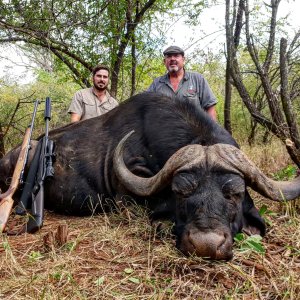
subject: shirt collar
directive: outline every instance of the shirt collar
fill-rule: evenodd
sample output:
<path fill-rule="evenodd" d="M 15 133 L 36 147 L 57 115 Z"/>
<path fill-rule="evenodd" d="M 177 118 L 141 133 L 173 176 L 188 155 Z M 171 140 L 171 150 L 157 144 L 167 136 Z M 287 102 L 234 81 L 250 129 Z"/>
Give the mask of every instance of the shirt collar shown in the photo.
<path fill-rule="evenodd" d="M 110 97 L 111 97 L 108 91 L 106 89 L 105 91 L 105 97 L 104 101 L 100 102 L 103 103 L 109 101 Z M 94 87 L 92 87 L 92 92 L 97 98 L 97 96 L 94 90 Z"/>
<path fill-rule="evenodd" d="M 160 80 L 159 81 L 163 83 L 168 83 L 170 82 L 168 73 L 164 74 L 166 75 L 161 76 Z M 185 69 L 184 71 L 184 75 L 183 80 L 186 81 L 189 79 L 189 75 L 187 71 Z"/>

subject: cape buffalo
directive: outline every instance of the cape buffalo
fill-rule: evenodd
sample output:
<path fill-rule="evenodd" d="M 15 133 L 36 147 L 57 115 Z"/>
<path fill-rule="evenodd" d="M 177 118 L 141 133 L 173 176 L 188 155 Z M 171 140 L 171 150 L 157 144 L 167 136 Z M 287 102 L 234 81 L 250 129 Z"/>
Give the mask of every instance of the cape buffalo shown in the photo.
<path fill-rule="evenodd" d="M 68 125 L 51 131 L 50 138 L 54 141 L 56 154 L 54 163 L 55 175 L 45 186 L 45 207 L 61 213 L 80 215 L 84 215 L 103 210 L 109 203 L 108 199 L 121 199 L 125 195 L 131 195 L 138 204 L 145 205 L 150 209 L 152 219 L 164 218 L 174 221 L 178 249 L 185 254 L 193 254 L 214 259 L 232 259 L 233 236 L 243 229 L 263 235 L 265 231 L 265 225 L 245 187 L 250 187 L 264 196 L 277 201 L 294 199 L 300 195 L 300 178 L 287 182 L 277 182 L 268 178 L 244 155 L 231 135 L 208 116 L 205 112 L 189 103 L 182 103 L 163 96 L 149 93 L 143 93 L 133 97 L 103 116 Z M 15 148 L 0 161 L 0 186 L 5 192 L 7 179 L 12 173 L 18 152 Z"/>

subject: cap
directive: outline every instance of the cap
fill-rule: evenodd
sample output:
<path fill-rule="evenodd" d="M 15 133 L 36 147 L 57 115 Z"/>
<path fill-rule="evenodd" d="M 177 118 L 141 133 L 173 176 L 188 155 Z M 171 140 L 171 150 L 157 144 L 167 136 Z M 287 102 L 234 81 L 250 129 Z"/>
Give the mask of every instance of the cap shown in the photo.
<path fill-rule="evenodd" d="M 164 56 L 170 54 L 180 54 L 184 56 L 184 50 L 181 48 L 177 46 L 171 46 L 167 48 L 166 48 L 163 53 Z"/>

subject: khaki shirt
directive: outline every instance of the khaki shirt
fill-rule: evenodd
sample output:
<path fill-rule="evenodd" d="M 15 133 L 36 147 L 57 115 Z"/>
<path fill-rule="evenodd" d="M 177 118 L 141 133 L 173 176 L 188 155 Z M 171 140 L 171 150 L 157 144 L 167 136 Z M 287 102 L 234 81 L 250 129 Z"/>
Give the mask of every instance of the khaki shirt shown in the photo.
<path fill-rule="evenodd" d="M 119 105 L 117 101 L 106 91 L 106 96 L 104 101 L 100 102 L 93 90 L 93 87 L 77 91 L 74 96 L 72 100 L 71 104 L 68 110 L 68 113 L 75 113 L 81 116 L 81 120 L 83 120 L 95 117 L 102 115 L 111 110 L 115 107 Z"/>

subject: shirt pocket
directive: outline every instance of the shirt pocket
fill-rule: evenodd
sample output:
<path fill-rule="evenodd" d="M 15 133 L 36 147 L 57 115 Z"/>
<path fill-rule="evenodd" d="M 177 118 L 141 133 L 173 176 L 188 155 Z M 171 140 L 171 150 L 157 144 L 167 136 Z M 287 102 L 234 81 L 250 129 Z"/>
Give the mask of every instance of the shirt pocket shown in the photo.
<path fill-rule="evenodd" d="M 104 102 L 101 106 L 101 107 L 104 111 L 108 111 L 112 109 L 113 108 L 112 104 L 108 101 Z"/>
<path fill-rule="evenodd" d="M 84 99 L 83 100 L 83 119 L 87 119 L 90 118 L 95 117 L 97 116 L 97 112 L 95 104 L 93 104 Z"/>
<path fill-rule="evenodd" d="M 199 104 L 198 95 L 196 91 L 187 91 L 183 93 L 183 96 L 184 100 L 191 102 L 195 104 Z"/>

